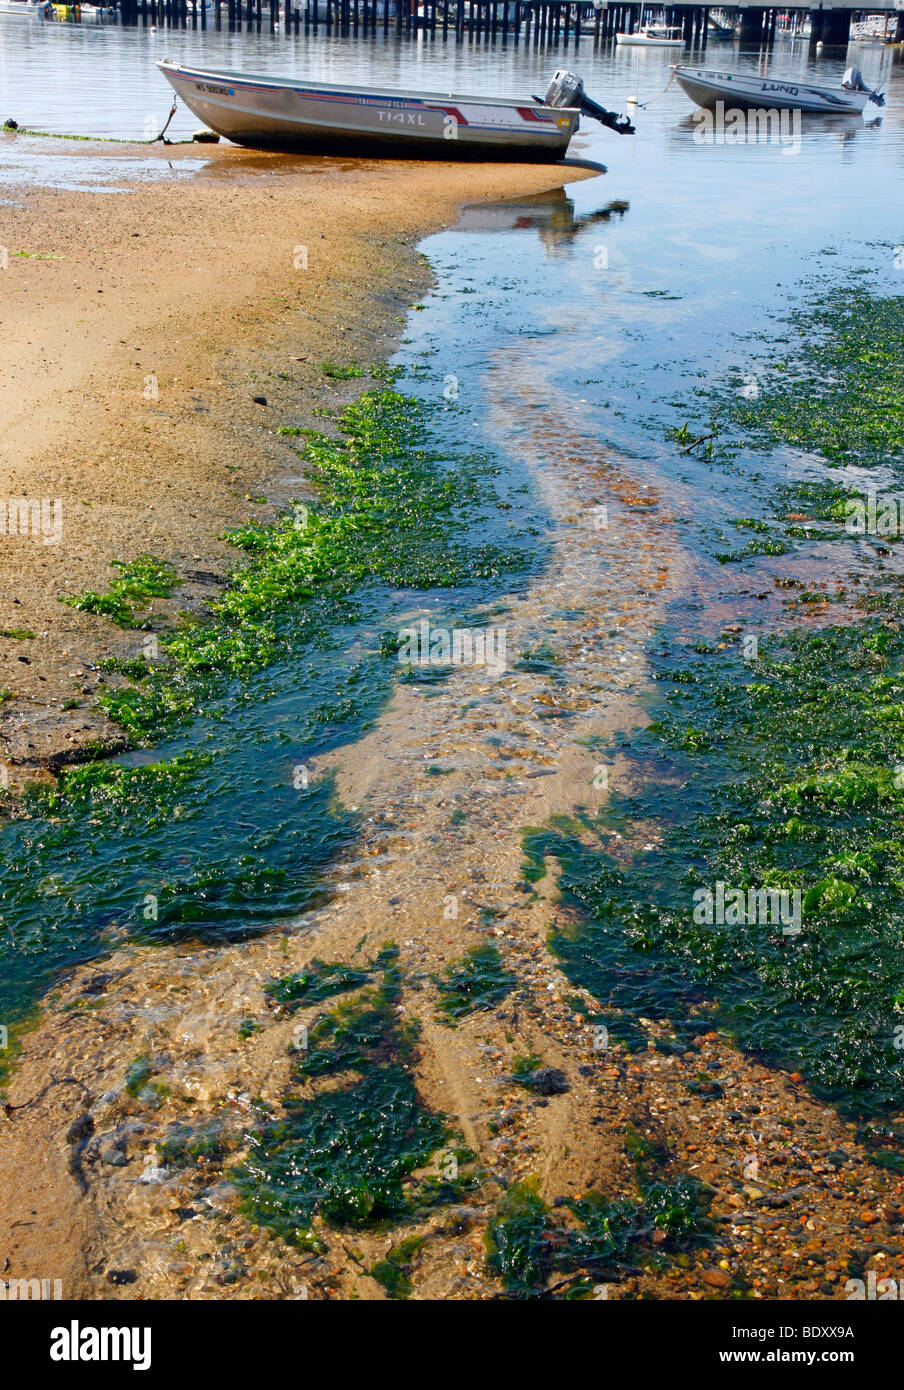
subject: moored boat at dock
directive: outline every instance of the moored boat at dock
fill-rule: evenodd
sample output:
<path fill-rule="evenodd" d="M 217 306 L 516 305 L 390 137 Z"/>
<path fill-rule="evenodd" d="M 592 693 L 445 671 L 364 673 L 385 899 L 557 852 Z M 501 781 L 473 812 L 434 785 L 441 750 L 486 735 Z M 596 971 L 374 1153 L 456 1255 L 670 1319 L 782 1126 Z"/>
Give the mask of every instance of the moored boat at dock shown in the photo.
<path fill-rule="evenodd" d="M 631 33 L 617 32 L 616 37 L 616 43 L 620 46 L 654 48 L 679 49 L 685 47 L 685 41 L 680 35 L 680 30 L 654 26 L 647 26 L 642 29 Z"/>
<path fill-rule="evenodd" d="M 644 7 L 642 3 L 636 29 L 624 32 L 620 31 L 615 34 L 617 46 L 655 48 L 682 48 L 686 45 L 680 28 L 653 21 L 644 22 Z"/>

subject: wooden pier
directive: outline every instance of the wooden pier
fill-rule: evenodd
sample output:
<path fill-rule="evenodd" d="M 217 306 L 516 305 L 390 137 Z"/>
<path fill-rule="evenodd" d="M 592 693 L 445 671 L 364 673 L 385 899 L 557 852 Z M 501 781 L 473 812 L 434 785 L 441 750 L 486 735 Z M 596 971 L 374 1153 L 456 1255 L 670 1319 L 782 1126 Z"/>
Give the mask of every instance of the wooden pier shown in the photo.
<path fill-rule="evenodd" d="M 259 30 L 266 28 L 290 33 L 323 31 L 359 36 L 377 32 L 403 34 L 425 33 L 447 37 L 475 36 L 493 40 L 533 38 L 555 41 L 614 34 L 621 27 L 633 32 L 640 15 L 641 4 L 621 4 L 598 12 L 584 0 L 344 0 L 214 0 L 208 9 L 197 8 L 188 0 L 120 0 L 123 23 L 200 29 Z"/>
<path fill-rule="evenodd" d="M 237 31 L 266 29 L 288 35 L 321 32 L 364 37 L 379 33 L 413 36 L 422 33 L 461 40 L 467 36 L 492 42 L 579 43 L 581 39 L 612 40 L 617 32 L 633 33 L 638 28 L 643 7 L 638 3 L 610 3 L 598 11 L 586 0 L 303 0 L 214 0 L 207 10 L 189 0 L 121 0 L 120 8 L 123 24 Z M 793 7 L 795 13 L 811 15 L 811 43 L 821 42 L 825 47 L 846 45 L 854 10 Z M 658 8 L 665 23 L 681 30 L 686 44 L 701 50 L 706 44 L 710 7 L 690 4 L 662 5 Z M 778 16 L 789 8 L 748 5 L 736 7 L 740 15 L 741 46 L 768 45 L 774 40 Z M 904 11 L 898 11 L 898 37 L 904 40 Z"/>

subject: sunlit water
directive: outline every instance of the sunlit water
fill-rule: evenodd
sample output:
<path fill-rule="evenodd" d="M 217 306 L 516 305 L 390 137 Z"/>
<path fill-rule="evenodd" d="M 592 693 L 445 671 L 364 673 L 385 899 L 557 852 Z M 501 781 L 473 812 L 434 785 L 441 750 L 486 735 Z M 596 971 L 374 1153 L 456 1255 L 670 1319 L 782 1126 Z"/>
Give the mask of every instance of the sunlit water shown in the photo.
<path fill-rule="evenodd" d="M 460 226 L 424 243 L 440 281 L 422 313 L 414 314 L 398 362 L 422 369 L 406 386 L 441 407 L 451 378 L 462 410 L 438 412 L 438 427 L 454 447 L 478 438 L 499 457 L 504 488 L 524 483 L 518 435 L 528 428 L 532 382 L 540 404 L 554 392 L 565 448 L 580 453 L 582 439 L 609 446 L 675 502 L 686 528 L 683 542 L 700 563 L 686 613 L 715 598 L 736 579 L 715 577 L 704 545 L 707 526 L 752 510 L 743 471 L 729 477 L 676 452 L 665 431 L 694 415 L 696 392 L 770 359 L 770 334 L 780 335 L 782 316 L 822 276 L 835 283 L 856 272 L 882 293 L 902 288 L 893 248 L 904 239 L 902 69 L 881 49 L 815 58 L 804 45 L 778 44 L 770 58 L 771 72 L 836 82 L 848 61 L 862 66 L 868 86 L 888 86 L 888 107 L 863 119 L 805 120 L 798 149 L 772 143 L 710 146 L 698 143 L 687 97 L 669 79 L 670 53 L 581 45 L 555 48 L 422 38 L 413 40 L 127 30 L 116 27 L 16 26 L 0 18 L 0 113 L 31 129 L 141 139 L 165 120 L 171 96 L 153 61 L 166 56 L 270 72 L 391 85 L 530 94 L 564 64 L 582 73 L 591 96 L 621 111 L 635 94 L 637 136 L 623 139 L 588 123 L 571 152 L 605 162 L 609 173 L 549 196 L 469 210 Z M 197 925 L 221 938 L 303 910 L 313 900 L 320 866 L 355 830 L 323 796 L 313 799 L 300 822 L 290 767 L 307 754 L 356 737 L 363 714 L 376 714 L 386 693 L 386 667 L 373 659 L 374 636 L 398 614 L 398 597 L 382 593 L 370 596 L 359 626 L 337 633 L 335 651 L 276 668 L 255 684 L 251 701 L 238 694 L 160 755 L 198 746 L 212 753 L 174 826 L 110 828 L 100 843 L 89 826 L 62 848 L 35 822 L 6 832 L 5 900 L 7 1005 L 24 999 L 44 967 L 77 958 L 141 925 L 143 896 L 166 882 L 176 906 L 198 901 Z M 0 179 L 116 187 L 122 169 L 100 156 L 73 175 L 65 155 L 10 139 L 0 144 Z M 324 727 L 310 712 L 337 692 L 359 662 L 367 696 L 356 720 Z M 757 67 L 764 56 L 710 44 L 709 65 Z M 767 477 L 784 478 L 807 463 L 780 455 L 759 461 Z M 170 131 L 184 137 L 198 122 L 182 109 Z M 525 506 L 541 531 L 545 512 L 536 494 Z M 499 405 L 509 394 L 513 409 L 502 426 Z M 202 151 L 183 177 L 204 169 Z M 459 594 L 461 604 L 487 595 Z"/>

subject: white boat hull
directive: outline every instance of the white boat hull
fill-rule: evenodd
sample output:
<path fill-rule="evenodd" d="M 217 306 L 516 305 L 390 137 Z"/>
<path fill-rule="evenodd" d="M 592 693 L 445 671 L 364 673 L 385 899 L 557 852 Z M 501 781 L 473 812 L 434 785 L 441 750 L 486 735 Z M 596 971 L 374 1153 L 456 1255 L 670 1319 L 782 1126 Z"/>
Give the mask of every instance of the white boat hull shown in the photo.
<path fill-rule="evenodd" d="M 561 158 L 580 123 L 577 108 L 555 108 L 533 101 L 521 104 L 503 99 L 428 93 L 407 96 L 397 91 L 274 78 L 222 70 L 214 71 L 163 61 L 157 65 L 189 109 L 208 126 L 235 143 L 249 147 L 330 153 L 433 156 L 448 159 L 460 158 L 555 161 Z"/>
<path fill-rule="evenodd" d="M 788 80 L 780 80 L 748 74 L 734 74 L 676 66 L 675 71 L 678 84 L 698 107 L 713 108 L 721 101 L 727 108 L 784 109 L 830 114 L 861 114 L 869 98 L 867 93 L 843 88 L 828 89 Z"/>
<path fill-rule="evenodd" d="M 17 18 L 44 20 L 52 16 L 52 10 L 48 4 L 38 4 L 26 3 L 22 0 L 0 0 L 0 15 L 6 15 Z"/>
<path fill-rule="evenodd" d="M 663 38 L 651 37 L 636 33 L 616 33 L 616 45 L 635 47 L 677 49 L 683 49 L 685 45 L 682 38 Z"/>

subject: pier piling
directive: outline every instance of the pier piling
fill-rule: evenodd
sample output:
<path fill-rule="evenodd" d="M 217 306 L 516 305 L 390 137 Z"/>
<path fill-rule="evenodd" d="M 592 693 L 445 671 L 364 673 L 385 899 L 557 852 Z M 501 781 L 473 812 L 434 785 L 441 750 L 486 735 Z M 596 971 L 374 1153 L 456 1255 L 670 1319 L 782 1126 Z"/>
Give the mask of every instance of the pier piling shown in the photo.
<path fill-rule="evenodd" d="M 120 14 L 123 25 L 193 28 L 197 33 L 228 26 L 230 31 L 253 29 L 260 32 L 267 12 L 271 34 L 282 26 L 287 36 L 303 32 L 317 34 L 322 26 L 328 34 L 356 38 L 389 33 L 392 22 L 398 38 L 423 34 L 462 41 L 465 36 L 492 43 L 524 40 L 535 45 L 579 44 L 582 36 L 592 33 L 594 43 L 613 42 L 617 33 L 636 33 L 644 10 L 638 0 L 612 0 L 601 9 L 592 10 L 589 0 L 381 0 L 349 0 L 303 0 L 303 6 L 278 0 L 213 0 L 210 27 L 203 0 L 120 0 Z M 849 41 L 853 9 L 814 6 L 810 9 L 794 7 L 793 13 L 801 19 L 810 14 L 810 43 L 843 48 Z M 680 30 L 688 48 L 706 48 L 711 7 L 697 4 L 664 4 L 658 9 L 666 26 Z M 739 37 L 742 47 L 774 44 L 780 10 L 773 5 L 750 5 L 740 11 Z M 904 8 L 897 13 L 895 41 L 904 41 Z"/>

